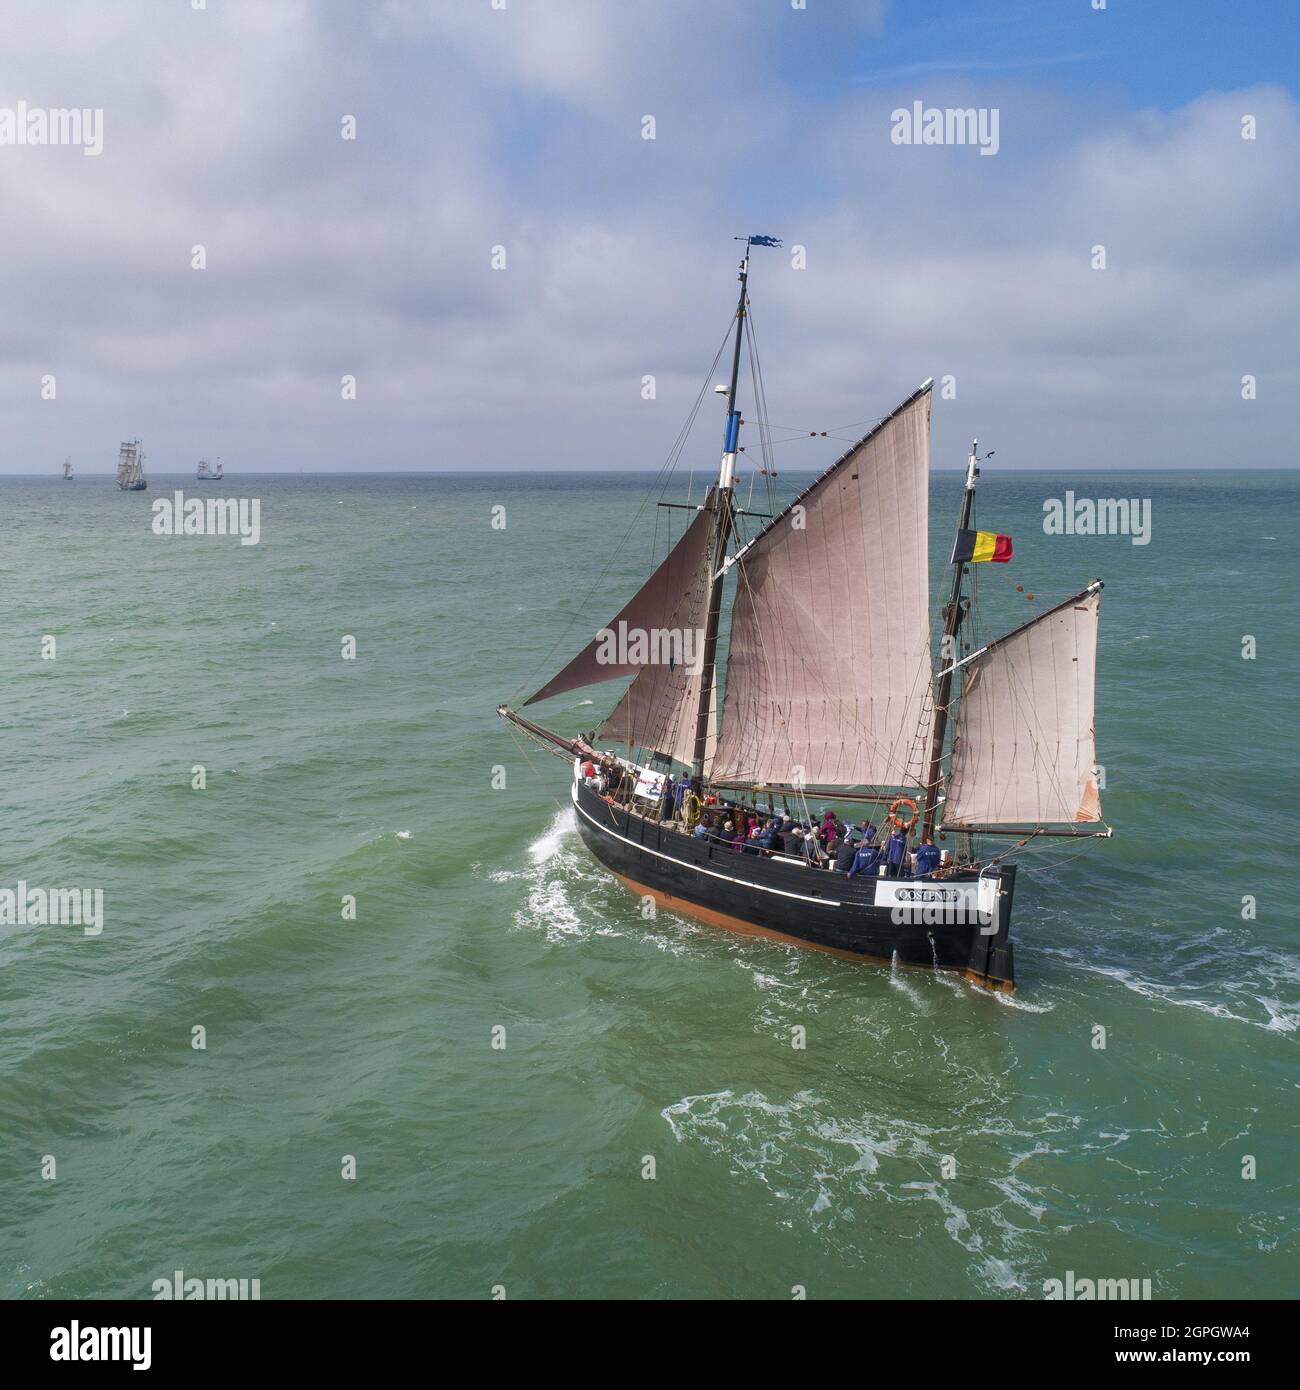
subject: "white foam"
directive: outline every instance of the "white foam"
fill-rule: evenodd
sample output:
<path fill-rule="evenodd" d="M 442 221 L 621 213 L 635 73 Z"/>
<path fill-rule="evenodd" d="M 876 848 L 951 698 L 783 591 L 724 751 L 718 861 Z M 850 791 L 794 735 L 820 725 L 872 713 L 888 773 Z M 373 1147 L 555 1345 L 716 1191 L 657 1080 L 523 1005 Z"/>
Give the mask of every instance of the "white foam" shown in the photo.
<path fill-rule="evenodd" d="M 1270 1016 L 1269 1021 L 1265 1026 L 1267 1031 L 1293 1032 L 1300 1026 L 1300 1010 L 1293 1006 L 1289 1006 L 1278 1000 L 1259 996 L 1257 1001 L 1267 1010 Z"/>
<path fill-rule="evenodd" d="M 756 1090 L 740 1094 L 729 1089 L 683 1097 L 660 1112 L 677 1142 L 698 1145 L 737 1178 L 760 1185 L 774 1198 L 791 1204 L 793 1214 L 822 1240 L 837 1243 L 836 1229 L 861 1211 L 862 1201 L 918 1204 L 910 1228 L 920 1235 L 927 1227 L 941 1231 L 970 1257 L 965 1271 L 976 1284 L 994 1293 L 1037 1289 L 1047 1244 L 1071 1227 L 1062 1223 L 1056 1188 L 1036 1183 L 1020 1169 L 1030 1160 L 1053 1154 L 1065 1157 L 1096 1147 L 1111 1147 L 1127 1138 L 1107 1130 L 1105 1146 L 1094 1146 L 1078 1118 L 1050 1112 L 1016 1125 L 1002 1123 L 972 1129 L 958 1119 L 928 1123 L 902 1118 L 890 1105 L 871 1109 L 867 1096 L 854 1098 L 851 1116 L 838 1113 L 835 1103 L 806 1090 L 775 1102 Z M 1003 1167 L 988 1169 L 988 1158 L 975 1160 L 958 1185 L 933 1177 L 914 1177 L 918 1164 L 925 1173 L 938 1173 L 942 1159 L 983 1136 L 996 1141 Z"/>
<path fill-rule="evenodd" d="M 498 868 L 487 875 L 492 882 L 523 884 L 523 901 L 514 914 L 516 924 L 526 930 L 544 932 L 549 942 L 558 943 L 574 939 L 583 940 L 596 934 L 616 936 L 625 935 L 592 911 L 593 893 L 610 883 L 608 876 L 589 859 L 579 844 L 572 806 L 559 807 L 544 832 L 527 847 L 528 862 L 523 868 Z"/>
<path fill-rule="evenodd" d="M 556 857 L 566 838 L 576 834 L 576 824 L 572 806 L 558 808 L 544 833 L 528 847 L 528 852 L 533 864 L 540 865 Z"/>
<path fill-rule="evenodd" d="M 983 993 L 991 993 L 995 1001 L 1004 1007 L 1025 1012 L 1038 1014 L 1050 1012 L 1056 1007 L 1053 1003 L 1032 1003 L 1022 998 L 1014 992 L 1004 991 L 990 991 L 984 990 Z"/>
<path fill-rule="evenodd" d="M 1212 1017 L 1244 1024 L 1267 1031 L 1290 1032 L 1300 1028 L 1300 1005 L 1254 991 L 1261 989 L 1274 989 L 1297 978 L 1297 963 L 1294 958 L 1264 949 L 1233 953 L 1231 961 L 1239 972 L 1247 961 L 1252 965 L 1249 974 L 1254 977 L 1226 985 L 1234 1003 L 1250 1001 L 1260 1006 L 1267 1016 L 1263 1019 L 1240 1012 L 1219 1000 L 1204 997 L 1206 967 L 1215 957 L 1208 956 L 1198 961 L 1197 994 L 1190 994 L 1190 986 L 1176 980 L 1160 981 L 1145 978 L 1126 968 L 1097 963 L 1083 953 L 1070 948 L 1044 948 L 1046 953 L 1068 961 L 1075 968 L 1114 980 L 1141 997 L 1166 1005 L 1192 1009 Z M 999 995 L 999 999 L 1011 1003 L 1010 998 Z"/>

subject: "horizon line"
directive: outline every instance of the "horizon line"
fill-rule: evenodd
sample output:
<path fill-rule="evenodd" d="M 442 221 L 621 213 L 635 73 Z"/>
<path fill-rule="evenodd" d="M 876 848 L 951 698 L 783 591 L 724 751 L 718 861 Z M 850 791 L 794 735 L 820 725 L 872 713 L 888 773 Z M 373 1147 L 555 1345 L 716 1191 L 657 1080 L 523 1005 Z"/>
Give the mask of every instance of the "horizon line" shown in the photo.
<path fill-rule="evenodd" d="M 223 482 L 239 477 L 516 477 L 522 478 L 552 476 L 585 477 L 659 477 L 663 471 L 657 468 L 609 470 L 600 468 L 580 469 L 411 469 L 365 470 L 342 468 L 323 470 L 276 469 L 228 473 L 221 478 L 197 478 L 193 472 L 175 473 L 154 472 L 150 476 L 156 479 L 185 479 L 204 482 Z M 993 474 L 1052 474 L 1201 473 L 1245 474 L 1250 473 L 1287 473 L 1300 471 L 1300 464 L 1240 467 L 1178 464 L 1123 467 L 1032 468 L 1012 466 L 988 470 Z M 69 481 L 84 479 L 114 479 L 117 469 L 76 472 L 70 480 L 55 472 L 0 472 L 0 478 Z M 809 468 L 779 469 L 775 477 L 819 475 L 827 469 Z M 965 466 L 931 466 L 929 473 L 964 475 Z M 738 475 L 738 483 L 748 475 Z M 704 472 L 702 468 L 685 472 Z"/>

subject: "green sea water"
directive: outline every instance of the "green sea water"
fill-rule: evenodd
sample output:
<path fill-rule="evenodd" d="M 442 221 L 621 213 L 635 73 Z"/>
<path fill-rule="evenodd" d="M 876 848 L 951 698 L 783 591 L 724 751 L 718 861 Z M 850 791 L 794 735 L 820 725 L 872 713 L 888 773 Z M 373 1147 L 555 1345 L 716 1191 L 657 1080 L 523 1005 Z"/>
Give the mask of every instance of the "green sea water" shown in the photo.
<path fill-rule="evenodd" d="M 646 477 L 374 476 L 228 478 L 209 492 L 261 499 L 261 542 L 151 534 L 149 504 L 192 479 L 152 478 L 150 494 L 119 494 L 109 478 L 1 480 L 0 884 L 102 888 L 105 927 L 0 926 L 0 1290 L 6 1297 L 148 1297 L 160 1277 L 258 1278 L 262 1297 L 649 1298 L 1041 1297 L 1047 1278 L 1150 1278 L 1156 1298 L 1294 1296 L 1300 1289 L 1295 1157 L 1300 966 L 1295 927 L 1297 562 L 1290 536 L 1300 479 L 1281 473 L 1027 475 L 988 470 L 979 524 L 1015 536 L 1016 561 L 980 572 L 984 636 L 1104 577 L 1097 731 L 1111 841 L 1054 842 L 1023 857 L 1013 928 L 1019 989 L 1009 1000 L 925 971 L 897 972 L 724 933 L 661 912 L 655 921 L 586 855 L 572 826 L 566 765 L 514 740 L 493 711 L 554 671 L 636 588 L 672 520 Z M 1152 541 L 1043 534 L 1042 502 L 1076 495 L 1151 499 Z M 548 721 L 568 733 L 593 726 L 614 697 L 599 687 L 551 702 Z M 936 473 L 931 491 L 936 585 L 949 544 L 960 478 Z"/>

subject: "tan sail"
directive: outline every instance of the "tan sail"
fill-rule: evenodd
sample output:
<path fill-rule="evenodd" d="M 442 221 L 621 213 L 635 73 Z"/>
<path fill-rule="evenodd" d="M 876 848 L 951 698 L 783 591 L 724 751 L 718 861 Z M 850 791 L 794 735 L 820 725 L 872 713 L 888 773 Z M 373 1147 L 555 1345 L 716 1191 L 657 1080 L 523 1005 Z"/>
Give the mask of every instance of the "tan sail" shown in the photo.
<path fill-rule="evenodd" d="M 693 760 L 701 676 L 697 674 L 684 676 L 660 665 L 645 667 L 632 683 L 601 728 L 599 737 L 602 744 L 619 743 L 662 753 L 689 765 Z M 710 702 L 704 773 L 708 778 L 716 748 L 716 680 Z"/>
<path fill-rule="evenodd" d="M 1101 820 L 1095 761 L 1095 673 L 1101 585 L 1095 585 L 976 654 L 966 665 L 943 818 L 946 825 L 1043 825 Z"/>
<path fill-rule="evenodd" d="M 654 573 L 622 610 L 565 668 L 527 701 L 526 705 L 561 692 L 621 676 L 636 676 L 602 728 L 602 739 L 667 753 L 687 763 L 691 760 L 700 688 L 713 518 L 712 508 L 700 511 Z M 711 716 L 711 736 L 716 726 L 716 715 Z"/>
<path fill-rule="evenodd" d="M 640 748 L 665 754 L 688 765 L 692 762 L 701 689 L 704 629 L 707 615 L 710 531 L 707 524 L 712 513 L 702 513 L 679 541 L 683 562 L 664 574 L 663 603 L 658 612 L 644 605 L 633 615 L 647 624 L 646 629 L 690 636 L 691 642 L 682 641 L 680 652 L 661 646 L 656 658 L 644 663 L 599 732 L 602 742 L 622 743 L 630 750 Z M 716 678 L 710 702 L 704 772 L 707 777 L 716 745 Z M 696 564 L 670 610 L 663 611 L 693 552 Z M 616 631 L 636 600 L 610 626 Z"/>
<path fill-rule="evenodd" d="M 669 631 L 682 625 L 673 622 L 688 595 L 704 589 L 709 561 L 708 549 L 712 530 L 712 510 L 701 510 L 653 574 L 618 614 L 560 672 L 524 702 L 525 706 L 565 691 L 640 672 L 645 661 L 619 658 L 640 655 L 634 634 Z M 668 643 L 667 638 L 652 644 L 656 649 L 649 655 L 662 655 Z"/>
<path fill-rule="evenodd" d="M 915 786 L 923 773 L 912 753 L 927 715 L 930 668 L 928 561 L 928 500 L 930 389 L 929 381 L 857 444 L 762 532 L 743 557 L 733 613 L 722 722 L 713 776 L 718 781 L 838 785 Z"/>

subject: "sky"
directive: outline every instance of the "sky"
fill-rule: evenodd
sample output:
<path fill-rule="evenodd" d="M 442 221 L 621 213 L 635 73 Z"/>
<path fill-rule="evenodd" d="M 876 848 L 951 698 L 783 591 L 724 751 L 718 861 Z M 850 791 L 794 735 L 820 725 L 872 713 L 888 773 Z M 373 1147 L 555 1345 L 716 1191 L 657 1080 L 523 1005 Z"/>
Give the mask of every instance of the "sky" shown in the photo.
<path fill-rule="evenodd" d="M 669 454 L 734 313 L 739 234 L 778 235 L 785 248 L 754 251 L 750 294 L 779 468 L 822 467 L 927 377 L 936 378 L 933 465 L 959 467 L 974 435 L 1011 468 L 1296 467 L 1300 390 L 1300 26 L 1293 1 L 1100 0 L 372 0 L 0 0 L 0 141 L 7 111 L 77 107 L 102 111 L 102 149 L 0 142 L 0 400 L 5 416 L 0 472 L 112 471 L 120 439 L 142 437 L 151 472 L 188 472 L 199 457 L 221 457 L 228 472 L 658 468 Z M 997 145 L 897 143 L 896 110 L 996 112 Z M 682 463 L 716 467 L 723 407 L 708 396 Z"/>

